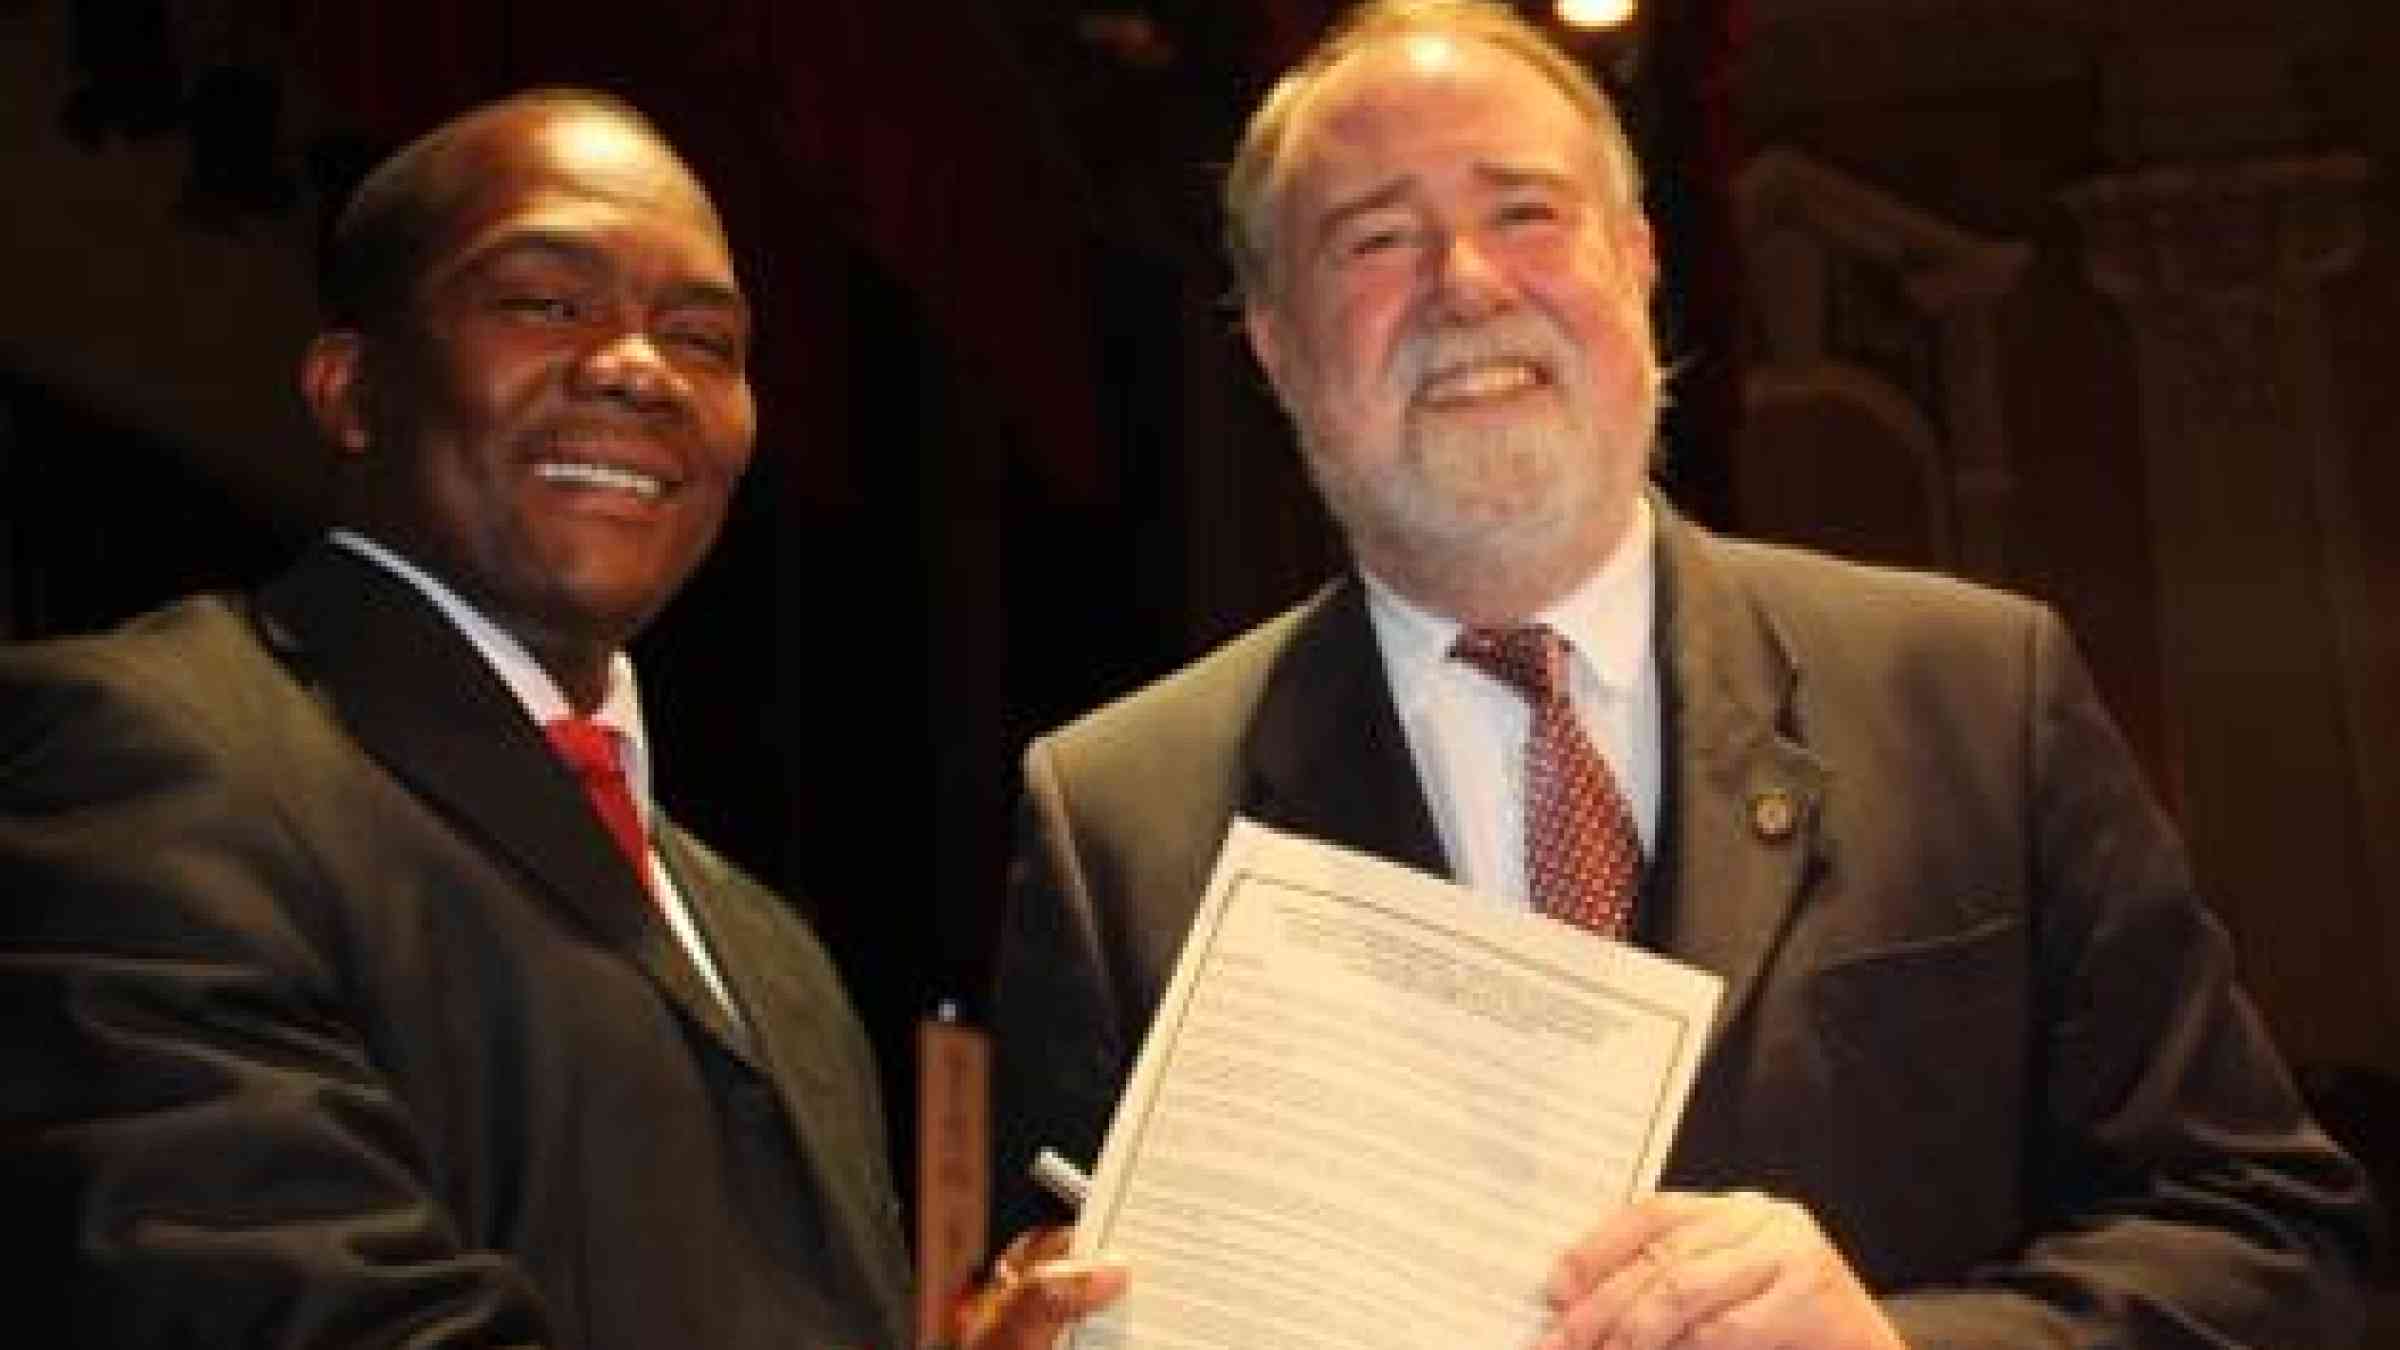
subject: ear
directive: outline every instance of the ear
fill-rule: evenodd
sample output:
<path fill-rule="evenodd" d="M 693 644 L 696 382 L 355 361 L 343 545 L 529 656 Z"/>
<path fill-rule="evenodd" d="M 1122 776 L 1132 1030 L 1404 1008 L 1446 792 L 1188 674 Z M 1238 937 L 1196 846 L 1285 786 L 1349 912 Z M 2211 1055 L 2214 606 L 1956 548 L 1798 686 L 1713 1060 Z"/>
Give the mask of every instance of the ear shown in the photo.
<path fill-rule="evenodd" d="M 1289 358 L 1287 339 L 1280 317 L 1268 302 L 1255 297 L 1245 300 L 1243 310 L 1244 328 L 1252 353 L 1279 397 L 1288 403 L 1285 361 Z"/>
<path fill-rule="evenodd" d="M 1646 302 L 1654 293 L 1657 276 L 1657 266 L 1652 228 L 1645 214 L 1638 209 L 1629 209 L 1620 213 L 1614 227 L 1616 250 L 1620 265 L 1638 287 L 1640 294 Z"/>
<path fill-rule="evenodd" d="M 299 367 L 300 393 L 321 436 L 341 457 L 352 458 L 365 455 L 372 443 L 364 337 L 354 330 L 332 329 L 318 333 L 303 352 Z"/>

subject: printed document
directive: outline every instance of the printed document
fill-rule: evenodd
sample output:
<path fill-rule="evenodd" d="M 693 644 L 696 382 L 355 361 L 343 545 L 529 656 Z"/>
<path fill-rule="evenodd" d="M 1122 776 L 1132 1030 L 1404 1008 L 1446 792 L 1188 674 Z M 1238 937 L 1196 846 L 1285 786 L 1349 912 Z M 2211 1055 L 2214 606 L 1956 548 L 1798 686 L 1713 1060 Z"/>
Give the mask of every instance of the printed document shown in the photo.
<path fill-rule="evenodd" d="M 1128 1296 L 1071 1333 L 1074 1350 L 1407 1350 L 1512 1350 L 1532 1344 L 1547 1320 L 1539 1286 L 1555 1258 L 1611 1209 L 1655 1186 L 1705 1041 L 1721 984 L 1716 976 L 1531 914 L 1506 910 L 1402 866 L 1236 821 L 1113 1122 L 1073 1242 L 1078 1255 L 1104 1250 L 1131 1263 Z"/>

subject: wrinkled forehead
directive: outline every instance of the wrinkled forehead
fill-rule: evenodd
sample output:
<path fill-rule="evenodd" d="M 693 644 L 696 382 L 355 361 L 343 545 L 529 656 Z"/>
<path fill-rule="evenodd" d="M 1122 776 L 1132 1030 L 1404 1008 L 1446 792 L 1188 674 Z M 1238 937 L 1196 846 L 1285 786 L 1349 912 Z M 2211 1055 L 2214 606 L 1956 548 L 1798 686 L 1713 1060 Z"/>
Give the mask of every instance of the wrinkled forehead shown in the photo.
<path fill-rule="evenodd" d="M 1323 73 L 1296 103 L 1277 159 L 1279 196 L 1289 202 L 1341 189 L 1338 180 L 1357 174 L 1402 174 L 1438 156 L 1466 157 L 1582 175 L 1599 171 L 1605 159 L 1599 135 L 1565 93 L 1524 58 L 1472 36 L 1426 32 L 1394 35 L 1350 53 Z"/>
<path fill-rule="evenodd" d="M 645 128 L 603 113 L 578 111 L 528 113 L 499 119 L 464 142 L 446 169 L 445 199 L 450 207 L 441 223 L 432 272 L 438 272 L 498 234 L 517 229 L 569 229 L 600 222 L 625 221 L 671 228 L 688 236 L 731 271 L 730 250 L 712 200 L 683 161 Z"/>

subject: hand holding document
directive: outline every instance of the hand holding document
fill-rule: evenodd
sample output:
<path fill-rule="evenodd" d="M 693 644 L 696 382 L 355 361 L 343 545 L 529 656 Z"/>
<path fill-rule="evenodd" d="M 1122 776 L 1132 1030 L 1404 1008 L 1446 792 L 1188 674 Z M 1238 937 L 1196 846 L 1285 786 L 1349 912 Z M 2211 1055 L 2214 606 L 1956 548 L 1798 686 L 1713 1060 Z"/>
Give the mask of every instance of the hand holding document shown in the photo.
<path fill-rule="evenodd" d="M 1530 1346 L 1549 1315 L 1539 1291 L 1554 1259 L 1602 1214 L 1656 1185 L 1720 991 L 1717 977 L 1541 918 L 1496 910 L 1446 883 L 1388 863 L 1236 821 L 1113 1122 L 1074 1240 L 1075 1253 L 1110 1252 L 1136 1272 L 1127 1296 L 1074 1330 L 1071 1346 L 1321 1350 Z"/>

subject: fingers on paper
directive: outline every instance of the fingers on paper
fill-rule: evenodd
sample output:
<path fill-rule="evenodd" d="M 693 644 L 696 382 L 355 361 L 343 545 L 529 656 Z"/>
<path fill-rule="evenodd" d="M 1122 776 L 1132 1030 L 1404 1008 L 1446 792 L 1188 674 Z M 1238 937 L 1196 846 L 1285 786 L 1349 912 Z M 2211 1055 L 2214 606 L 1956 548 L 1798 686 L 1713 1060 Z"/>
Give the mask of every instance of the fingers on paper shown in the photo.
<path fill-rule="evenodd" d="M 1796 1330 L 1808 1344 L 1836 1318 L 1861 1336 L 1827 1343 L 1880 1344 L 1881 1315 L 1807 1211 L 1795 1204 L 1752 1192 L 1718 1196 L 1662 1194 L 1626 1207 L 1562 1256 L 1546 1289 L 1559 1315 L 1541 1350 L 1626 1350 L 1776 1344 Z"/>
<path fill-rule="evenodd" d="M 994 1264 L 992 1279 L 979 1296 L 962 1340 L 969 1350 L 1047 1350 L 1059 1334 L 1075 1321 L 1122 1296 L 1130 1277 L 1123 1263 L 1108 1257 L 1066 1258 L 1068 1235 L 1064 1228 L 1030 1230 L 1013 1241 Z"/>

